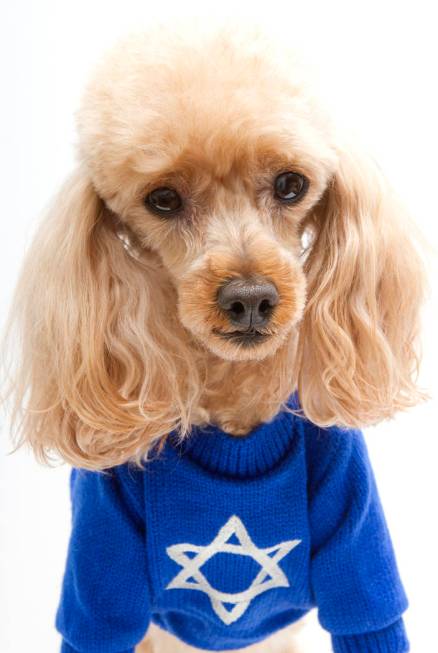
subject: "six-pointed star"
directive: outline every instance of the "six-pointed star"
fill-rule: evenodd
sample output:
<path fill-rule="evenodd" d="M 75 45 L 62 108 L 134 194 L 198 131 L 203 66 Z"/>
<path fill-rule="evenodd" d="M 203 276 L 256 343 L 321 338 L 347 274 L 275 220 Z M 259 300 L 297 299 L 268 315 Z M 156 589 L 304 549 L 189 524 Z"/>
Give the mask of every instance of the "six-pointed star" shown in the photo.
<path fill-rule="evenodd" d="M 165 589 L 188 589 L 201 591 L 206 593 L 210 599 L 213 610 L 226 625 L 233 623 L 243 615 L 254 598 L 260 594 L 273 588 L 289 586 L 289 581 L 277 563 L 302 541 L 300 540 L 286 541 L 268 548 L 261 549 L 255 546 L 241 520 L 234 514 L 219 531 L 214 540 L 208 546 L 198 546 L 187 543 L 176 544 L 168 547 L 166 551 L 170 558 L 183 567 Z M 244 591 L 236 593 L 225 593 L 213 588 L 200 570 L 203 565 L 217 553 L 228 553 L 238 555 L 248 556 L 260 564 L 261 569 L 249 587 Z M 240 544 L 228 542 L 234 535 Z M 235 605 L 231 610 L 227 610 L 224 604 Z M 186 553 L 195 553 L 195 557 L 189 558 Z"/>

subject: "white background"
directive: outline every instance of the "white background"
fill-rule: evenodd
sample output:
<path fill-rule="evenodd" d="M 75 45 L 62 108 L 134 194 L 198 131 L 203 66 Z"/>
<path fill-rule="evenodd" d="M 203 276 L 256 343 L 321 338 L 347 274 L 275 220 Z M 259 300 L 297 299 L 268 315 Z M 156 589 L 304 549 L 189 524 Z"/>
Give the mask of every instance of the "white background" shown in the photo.
<path fill-rule="evenodd" d="M 3 322 L 22 256 L 42 209 L 74 163 L 74 113 L 86 75 L 96 56 L 121 34 L 155 24 L 158 18 L 173 22 L 175 15 L 204 17 L 208 22 L 219 16 L 254 18 L 304 51 L 321 75 L 321 83 L 345 125 L 356 129 L 365 145 L 378 159 L 433 247 L 437 247 L 438 108 L 437 93 L 438 43 L 434 2 L 342 2 L 338 0 L 300 0 L 296 2 L 225 2 L 218 3 L 168 0 L 162 3 L 136 2 L 41 0 L 37 2 L 11 2 L 2 8 L 0 43 L 1 88 L 0 153 L 1 170 L 0 309 Z M 431 298 L 425 311 L 424 362 L 421 381 L 431 394 L 430 402 L 367 432 L 368 443 L 403 578 L 411 603 L 406 619 L 414 653 L 431 653 L 438 650 L 437 502 L 438 498 L 437 391 L 437 259 L 430 263 Z M 59 642 L 53 625 L 68 536 L 69 516 L 66 467 L 51 469 L 39 467 L 25 450 L 6 457 L 10 445 L 6 425 L 1 440 L 0 509 L 0 653 L 56 653 Z M 311 652 L 329 652 L 328 638 L 312 622 L 303 635 Z"/>

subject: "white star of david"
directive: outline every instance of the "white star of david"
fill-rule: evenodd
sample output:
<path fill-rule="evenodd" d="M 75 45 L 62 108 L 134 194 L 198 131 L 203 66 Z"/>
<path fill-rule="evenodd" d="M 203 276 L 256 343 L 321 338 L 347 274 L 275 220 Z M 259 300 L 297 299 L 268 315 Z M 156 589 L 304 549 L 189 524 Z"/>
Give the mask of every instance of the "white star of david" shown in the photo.
<path fill-rule="evenodd" d="M 166 551 L 170 558 L 183 567 L 167 586 L 166 589 L 188 589 L 201 591 L 207 594 L 211 602 L 213 610 L 227 626 L 239 619 L 248 608 L 252 600 L 261 593 L 277 587 L 289 587 L 289 581 L 277 563 L 302 541 L 300 540 L 286 541 L 268 548 L 262 549 L 255 546 L 241 520 L 234 514 L 219 531 L 214 540 L 208 546 L 198 546 L 187 543 L 176 544 L 168 547 Z M 213 588 L 199 569 L 217 553 L 227 553 L 246 556 L 250 557 L 260 565 L 261 569 L 251 584 L 245 591 L 234 593 L 225 593 Z M 239 544 L 228 542 L 234 534 Z M 223 604 L 230 604 L 235 606 L 229 611 Z M 195 557 L 189 558 L 186 553 L 196 553 Z"/>

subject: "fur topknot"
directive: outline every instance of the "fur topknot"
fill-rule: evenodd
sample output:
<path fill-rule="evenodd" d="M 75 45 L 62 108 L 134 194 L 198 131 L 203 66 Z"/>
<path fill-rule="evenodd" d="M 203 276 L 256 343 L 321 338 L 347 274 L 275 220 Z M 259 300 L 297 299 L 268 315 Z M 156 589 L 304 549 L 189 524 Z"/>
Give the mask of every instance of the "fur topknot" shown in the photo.
<path fill-rule="evenodd" d="M 184 34 L 142 34 L 123 42 L 99 65 L 87 89 L 78 115 L 79 157 L 77 168 L 58 194 L 25 259 L 8 326 L 8 339 L 18 337 L 18 348 L 6 344 L 5 351 L 11 352 L 10 391 L 13 395 L 13 422 L 18 442 L 29 442 L 41 460 L 56 454 L 76 466 L 100 470 L 132 459 L 139 462 L 173 429 L 185 437 L 193 424 L 215 423 L 234 435 L 245 434 L 258 423 L 272 418 L 296 388 L 304 414 L 316 424 L 355 427 L 373 424 L 422 399 L 415 385 L 418 314 L 423 295 L 423 271 L 408 222 L 376 165 L 343 143 L 305 84 L 292 56 L 277 53 L 259 37 L 244 38 L 240 33 L 225 30 L 194 39 Z M 230 328 L 216 301 L 218 288 L 229 279 L 265 276 L 277 286 L 280 300 L 261 344 L 248 349 L 222 337 Z M 289 169 L 307 177 L 309 190 L 301 201 L 288 207 L 277 202 L 272 191 L 275 176 Z M 153 188 L 174 187 L 185 200 L 182 214 L 166 220 L 148 211 L 144 199 Z"/>

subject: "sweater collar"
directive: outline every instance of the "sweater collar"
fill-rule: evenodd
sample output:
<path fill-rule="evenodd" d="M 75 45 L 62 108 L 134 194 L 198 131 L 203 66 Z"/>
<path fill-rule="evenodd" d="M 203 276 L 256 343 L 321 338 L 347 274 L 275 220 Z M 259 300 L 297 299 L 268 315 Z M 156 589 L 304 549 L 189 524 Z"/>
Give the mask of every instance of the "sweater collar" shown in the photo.
<path fill-rule="evenodd" d="M 178 444 L 175 438 L 171 438 L 172 445 L 199 465 L 210 472 L 237 478 L 252 478 L 268 472 L 274 468 L 286 455 L 291 448 L 296 428 L 297 417 L 283 409 L 269 422 L 258 425 L 251 432 L 244 436 L 233 436 L 212 425 L 200 427 L 194 426 L 185 441 Z"/>

